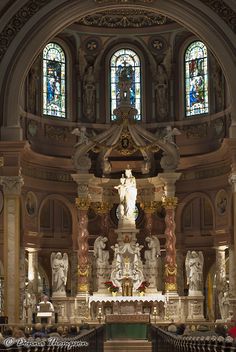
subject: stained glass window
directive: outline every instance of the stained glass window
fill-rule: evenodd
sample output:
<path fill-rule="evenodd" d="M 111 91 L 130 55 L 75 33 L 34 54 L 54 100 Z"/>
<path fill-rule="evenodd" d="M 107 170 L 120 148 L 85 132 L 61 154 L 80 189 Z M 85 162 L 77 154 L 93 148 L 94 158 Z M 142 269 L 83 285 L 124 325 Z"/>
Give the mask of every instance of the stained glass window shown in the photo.
<path fill-rule="evenodd" d="M 208 66 L 207 49 L 203 42 L 195 41 L 189 45 L 185 53 L 185 110 L 186 116 L 190 116 L 195 115 L 208 113 L 209 106 L 208 103 Z"/>
<path fill-rule="evenodd" d="M 65 97 L 66 88 L 65 75 L 66 67 L 65 54 L 61 46 L 55 43 L 50 43 L 43 49 L 43 114 L 57 117 L 61 118 L 65 118 L 66 95 Z"/>
<path fill-rule="evenodd" d="M 121 49 L 116 51 L 111 58 L 110 65 L 110 96 L 111 100 L 110 105 L 111 113 L 110 111 L 112 121 L 116 120 L 116 117 L 113 112 L 119 105 L 120 99 L 120 88 L 118 83 L 120 74 L 124 67 L 128 68 L 130 73 L 131 78 L 130 93 L 130 103 L 133 107 L 137 109 L 138 113 L 135 117 L 136 120 L 141 120 L 141 71 L 140 60 L 137 54 L 133 51 L 129 49 Z"/>

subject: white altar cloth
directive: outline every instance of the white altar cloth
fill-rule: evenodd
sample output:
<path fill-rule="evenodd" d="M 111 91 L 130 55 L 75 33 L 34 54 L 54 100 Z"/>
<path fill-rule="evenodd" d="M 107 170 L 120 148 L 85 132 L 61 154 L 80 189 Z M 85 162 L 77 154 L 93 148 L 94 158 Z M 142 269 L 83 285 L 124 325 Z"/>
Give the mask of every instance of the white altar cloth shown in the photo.
<path fill-rule="evenodd" d="M 89 299 L 89 307 L 92 302 L 133 302 L 137 301 L 146 302 L 158 302 L 160 301 L 165 302 L 165 296 L 159 293 L 157 294 L 150 295 L 144 296 L 115 296 L 99 295 L 90 296 Z"/>

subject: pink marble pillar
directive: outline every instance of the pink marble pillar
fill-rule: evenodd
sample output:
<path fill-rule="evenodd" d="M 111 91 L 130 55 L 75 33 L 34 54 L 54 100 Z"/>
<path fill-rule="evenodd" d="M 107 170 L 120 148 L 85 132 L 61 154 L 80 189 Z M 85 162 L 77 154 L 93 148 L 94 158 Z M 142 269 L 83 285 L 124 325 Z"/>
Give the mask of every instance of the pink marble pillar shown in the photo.
<path fill-rule="evenodd" d="M 165 220 L 166 228 L 165 232 L 166 240 L 166 247 L 165 270 L 165 292 L 177 292 L 177 272 L 176 255 L 176 251 L 175 220 L 175 207 L 177 203 L 177 198 L 173 197 L 165 197 L 164 201 L 164 205 L 166 212 Z"/>
<path fill-rule="evenodd" d="M 84 293 L 88 292 L 89 288 L 89 267 L 88 260 L 89 260 L 88 256 L 89 252 L 88 237 L 89 236 L 87 226 L 88 228 L 88 223 L 87 210 L 78 208 L 78 213 L 79 222 L 78 235 L 78 293 L 84 292 L 82 293 Z"/>

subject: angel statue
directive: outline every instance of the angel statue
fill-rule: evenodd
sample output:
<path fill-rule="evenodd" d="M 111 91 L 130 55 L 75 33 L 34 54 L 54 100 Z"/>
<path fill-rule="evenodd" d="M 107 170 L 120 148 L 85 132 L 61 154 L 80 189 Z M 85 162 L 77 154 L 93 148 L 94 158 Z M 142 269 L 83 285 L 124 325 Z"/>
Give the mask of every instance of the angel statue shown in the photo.
<path fill-rule="evenodd" d="M 166 133 L 163 138 L 164 142 L 174 144 L 176 146 L 175 142 L 174 141 L 174 136 L 180 135 L 181 133 L 177 128 L 173 128 L 173 130 L 171 126 L 167 126 L 166 129 Z"/>
<path fill-rule="evenodd" d="M 97 262 L 101 264 L 108 264 L 109 255 L 109 251 L 107 250 L 105 250 L 106 244 L 107 240 L 108 241 L 107 237 L 102 236 L 98 236 L 95 241 L 94 244 L 94 255 L 97 259 Z"/>
<path fill-rule="evenodd" d="M 79 128 L 72 129 L 74 130 L 70 133 L 73 134 L 77 136 L 78 136 L 78 140 L 76 144 L 74 146 L 75 148 L 82 144 L 86 144 L 86 146 L 89 142 L 89 139 L 86 133 L 86 127 L 82 126 L 79 130 Z"/>
<path fill-rule="evenodd" d="M 148 244 L 148 246 L 149 250 L 146 250 L 144 255 L 147 262 L 148 261 L 156 261 L 157 258 L 161 255 L 160 248 L 160 242 L 157 236 L 153 236 L 154 235 L 150 236 L 149 238 L 149 236 L 145 239 Z"/>
<path fill-rule="evenodd" d="M 67 253 L 63 253 L 63 257 L 61 252 L 57 252 L 57 253 L 53 252 L 51 255 L 52 278 L 52 285 L 53 295 L 58 295 L 62 296 L 66 295 L 65 287 L 67 282 L 68 262 L 68 257 Z"/>
<path fill-rule="evenodd" d="M 202 294 L 203 273 L 203 266 L 204 260 L 203 253 L 200 251 L 188 251 L 187 254 L 185 262 L 186 271 L 187 279 L 187 283 L 189 286 L 189 295 L 197 295 Z"/>

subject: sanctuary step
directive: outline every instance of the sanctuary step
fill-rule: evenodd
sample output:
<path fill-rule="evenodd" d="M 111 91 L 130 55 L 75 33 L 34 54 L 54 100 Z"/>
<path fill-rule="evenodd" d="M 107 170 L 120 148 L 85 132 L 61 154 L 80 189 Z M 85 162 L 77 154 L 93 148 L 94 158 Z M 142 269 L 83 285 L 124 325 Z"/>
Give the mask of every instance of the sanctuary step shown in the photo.
<path fill-rule="evenodd" d="M 115 351 L 124 352 L 136 352 L 140 351 L 145 352 L 151 352 L 152 350 L 152 343 L 146 340 L 109 340 L 104 343 L 104 352 L 117 352 Z"/>

